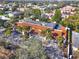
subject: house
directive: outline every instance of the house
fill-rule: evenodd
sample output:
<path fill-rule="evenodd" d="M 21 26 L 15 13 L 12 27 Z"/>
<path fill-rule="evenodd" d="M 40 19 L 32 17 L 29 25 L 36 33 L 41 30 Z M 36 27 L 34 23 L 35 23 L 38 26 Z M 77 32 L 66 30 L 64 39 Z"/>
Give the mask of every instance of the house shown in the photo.
<path fill-rule="evenodd" d="M 62 35 L 63 32 L 66 37 L 66 31 L 65 27 L 61 26 L 62 25 L 56 26 L 56 24 L 52 23 L 48 23 L 36 22 L 37 21 L 34 22 L 30 21 L 32 22 L 28 21 L 30 22 L 25 21 L 27 22 L 16 22 L 16 26 L 22 26 L 20 27 L 27 26 L 31 26 L 33 30 L 34 30 L 38 33 L 40 34 L 42 30 L 50 29 L 52 33 L 57 33 L 58 35 Z M 55 25 L 57 28 L 55 30 Z M 44 24 L 44 25 L 43 26 L 43 24 Z"/>
<path fill-rule="evenodd" d="M 68 5 L 62 8 L 60 8 L 61 12 L 64 13 L 70 13 L 74 11 L 75 11 L 75 7 L 69 6 Z"/>
<path fill-rule="evenodd" d="M 13 11 L 5 11 L 5 14 L 8 14 L 12 12 Z"/>
<path fill-rule="evenodd" d="M 9 20 L 11 19 L 5 16 L 0 16 L 0 19 L 5 20 Z"/>
<path fill-rule="evenodd" d="M 32 3 L 28 3 L 27 6 L 27 7 L 31 7 L 32 5 Z"/>
<path fill-rule="evenodd" d="M 60 8 L 62 15 L 63 18 L 68 17 L 70 16 L 68 15 L 74 15 L 75 14 L 75 10 L 76 8 L 68 5 L 62 8 Z"/>
<path fill-rule="evenodd" d="M 22 14 L 22 13 L 18 11 L 16 11 L 9 13 L 8 16 L 11 17 L 17 17 Z"/>
<path fill-rule="evenodd" d="M 0 9 L 3 10 L 4 8 L 4 6 L 0 4 Z"/>
<path fill-rule="evenodd" d="M 40 16 L 50 19 L 54 16 L 54 13 L 45 13 Z"/>
<path fill-rule="evenodd" d="M 19 7 L 21 8 L 17 8 L 17 10 L 24 12 L 25 10 L 25 8 L 23 7 Z"/>

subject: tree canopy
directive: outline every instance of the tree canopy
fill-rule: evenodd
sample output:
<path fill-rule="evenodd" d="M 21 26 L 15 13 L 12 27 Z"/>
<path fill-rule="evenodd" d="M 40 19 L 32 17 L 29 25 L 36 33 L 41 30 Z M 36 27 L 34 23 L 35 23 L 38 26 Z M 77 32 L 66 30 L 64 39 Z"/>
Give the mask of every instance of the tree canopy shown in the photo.
<path fill-rule="evenodd" d="M 3 10 L 0 10 L 0 15 L 3 15 Z"/>
<path fill-rule="evenodd" d="M 33 9 L 32 12 L 35 17 L 35 18 L 39 18 L 41 15 L 41 10 L 37 9 Z"/>
<path fill-rule="evenodd" d="M 58 9 L 55 10 L 55 14 L 52 18 L 52 21 L 56 21 L 58 24 L 61 20 L 61 11 Z"/>
<path fill-rule="evenodd" d="M 64 20 L 60 22 L 61 25 L 69 27 L 72 27 L 73 30 L 77 30 L 79 25 L 79 19 L 78 15 L 72 15 L 74 16 L 70 16 Z"/>
<path fill-rule="evenodd" d="M 22 47 L 16 51 L 16 59 L 46 59 L 46 57 L 42 44 L 39 40 L 31 38 L 32 39 L 28 39 L 30 40 L 24 42 L 24 43 L 20 45 Z"/>

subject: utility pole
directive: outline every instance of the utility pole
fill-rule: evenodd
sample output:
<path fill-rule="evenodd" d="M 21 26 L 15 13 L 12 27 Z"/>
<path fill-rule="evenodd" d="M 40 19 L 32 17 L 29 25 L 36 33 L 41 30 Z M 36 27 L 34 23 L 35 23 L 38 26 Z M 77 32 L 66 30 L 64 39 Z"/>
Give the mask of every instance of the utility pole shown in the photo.
<path fill-rule="evenodd" d="M 73 55 L 72 54 L 72 49 L 73 51 L 72 46 L 72 28 L 70 28 L 69 32 L 70 36 L 68 46 L 68 59 L 72 59 Z"/>

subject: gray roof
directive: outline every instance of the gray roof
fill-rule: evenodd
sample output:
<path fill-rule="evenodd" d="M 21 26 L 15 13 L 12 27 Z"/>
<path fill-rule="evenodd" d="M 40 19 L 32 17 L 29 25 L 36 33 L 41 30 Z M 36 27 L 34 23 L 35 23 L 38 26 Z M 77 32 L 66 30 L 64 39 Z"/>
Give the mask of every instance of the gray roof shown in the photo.
<path fill-rule="evenodd" d="M 79 33 L 76 32 L 72 32 L 72 38 L 73 46 L 77 48 L 79 48 Z"/>

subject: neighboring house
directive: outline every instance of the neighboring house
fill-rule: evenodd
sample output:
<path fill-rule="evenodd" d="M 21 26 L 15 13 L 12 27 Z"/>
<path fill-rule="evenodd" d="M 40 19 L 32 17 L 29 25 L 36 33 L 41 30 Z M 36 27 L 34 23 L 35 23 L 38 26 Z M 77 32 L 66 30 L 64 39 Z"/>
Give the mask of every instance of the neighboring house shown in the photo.
<path fill-rule="evenodd" d="M 62 8 L 60 8 L 62 15 L 63 18 L 68 17 L 70 16 L 68 15 L 74 15 L 75 14 L 75 10 L 76 8 L 68 5 Z"/>
<path fill-rule="evenodd" d="M 10 18 L 11 17 L 17 17 L 22 14 L 22 13 L 18 11 L 13 11 L 15 12 L 12 12 L 8 14 Z"/>
<path fill-rule="evenodd" d="M 0 19 L 5 20 L 9 20 L 11 19 L 5 16 L 0 16 Z"/>
<path fill-rule="evenodd" d="M 54 16 L 54 13 L 45 13 L 40 16 L 50 19 Z"/>
<path fill-rule="evenodd" d="M 70 6 L 66 6 L 62 8 L 60 8 L 60 9 L 62 13 L 70 13 L 75 11 L 75 7 Z"/>
<path fill-rule="evenodd" d="M 19 7 L 21 8 L 17 8 L 17 10 L 24 12 L 25 10 L 25 8 L 23 7 Z"/>
<path fill-rule="evenodd" d="M 0 4 L 0 9 L 3 10 L 5 8 L 1 5 Z"/>
<path fill-rule="evenodd" d="M 27 3 L 27 7 L 31 7 L 32 5 L 32 3 Z"/>
<path fill-rule="evenodd" d="M 12 12 L 13 11 L 5 11 L 5 14 L 8 14 Z"/>

